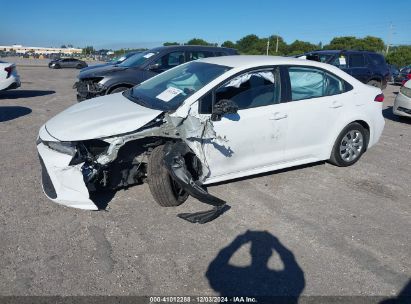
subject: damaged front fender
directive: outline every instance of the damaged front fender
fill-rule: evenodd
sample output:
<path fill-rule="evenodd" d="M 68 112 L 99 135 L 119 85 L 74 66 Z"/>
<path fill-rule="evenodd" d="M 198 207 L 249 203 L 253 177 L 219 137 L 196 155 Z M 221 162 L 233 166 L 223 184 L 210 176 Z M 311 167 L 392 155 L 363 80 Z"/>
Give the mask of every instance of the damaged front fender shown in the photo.
<path fill-rule="evenodd" d="M 201 202 L 213 206 L 211 210 L 195 213 L 186 213 L 177 215 L 181 218 L 193 223 L 198 223 L 203 224 L 213 220 L 219 216 L 230 208 L 225 201 L 218 198 L 210 194 L 196 181 L 193 178 L 187 167 L 184 156 L 187 154 L 192 152 L 186 144 L 182 142 L 178 142 L 174 143 L 167 143 L 165 147 L 164 165 L 172 178 L 188 193 L 193 197 L 199 200 Z"/>

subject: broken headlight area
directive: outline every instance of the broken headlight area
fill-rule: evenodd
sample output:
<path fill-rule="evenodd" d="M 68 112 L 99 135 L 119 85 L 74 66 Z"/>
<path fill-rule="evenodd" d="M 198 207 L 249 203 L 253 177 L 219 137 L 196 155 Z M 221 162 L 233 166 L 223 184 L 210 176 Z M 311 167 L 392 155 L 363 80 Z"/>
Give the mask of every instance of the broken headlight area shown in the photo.
<path fill-rule="evenodd" d="M 163 141 L 156 138 L 144 138 L 144 139 L 128 142 L 120 147 L 114 160 L 107 163 L 100 163 L 99 158 L 109 153 L 110 144 L 101 140 L 91 140 L 78 143 L 76 153 L 70 163 L 70 165 L 76 165 L 82 163 L 81 170 L 86 187 L 91 192 L 104 189 L 115 190 L 142 183 L 146 177 L 147 169 L 147 154 L 150 147 L 157 145 Z"/>
<path fill-rule="evenodd" d="M 93 78 L 81 79 L 73 85 L 73 88 L 77 90 L 77 95 L 79 100 L 86 99 L 97 96 L 104 95 L 107 89 L 105 86 L 99 83 L 103 78 L 104 77 L 97 77 Z"/>
<path fill-rule="evenodd" d="M 57 152 L 69 155 L 74 156 L 76 152 L 76 148 L 74 143 L 70 142 L 58 142 L 42 141 L 42 143 L 52 150 L 57 151 Z M 36 143 L 38 143 L 41 141 L 37 140 Z"/>

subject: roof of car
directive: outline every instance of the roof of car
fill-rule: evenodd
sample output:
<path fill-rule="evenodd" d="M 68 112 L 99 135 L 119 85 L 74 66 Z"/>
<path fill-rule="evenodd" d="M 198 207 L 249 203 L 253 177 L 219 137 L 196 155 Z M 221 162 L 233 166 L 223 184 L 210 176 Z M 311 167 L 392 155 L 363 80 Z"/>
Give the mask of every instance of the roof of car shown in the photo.
<path fill-rule="evenodd" d="M 234 68 L 253 66 L 279 65 L 289 64 L 290 65 L 308 65 L 307 62 L 311 65 L 320 66 L 324 64 L 313 61 L 308 61 L 303 59 L 288 57 L 273 56 L 255 55 L 235 55 L 233 56 L 210 57 L 197 60 L 203 62 L 227 66 Z"/>
<path fill-rule="evenodd" d="M 359 53 L 357 52 L 366 53 L 370 53 L 377 54 L 376 52 L 364 50 L 358 50 L 354 49 L 348 50 L 327 50 L 321 49 L 323 50 L 316 50 L 309 52 L 305 53 L 307 54 L 312 53 L 325 53 L 332 54 L 344 52 L 345 53 Z"/>

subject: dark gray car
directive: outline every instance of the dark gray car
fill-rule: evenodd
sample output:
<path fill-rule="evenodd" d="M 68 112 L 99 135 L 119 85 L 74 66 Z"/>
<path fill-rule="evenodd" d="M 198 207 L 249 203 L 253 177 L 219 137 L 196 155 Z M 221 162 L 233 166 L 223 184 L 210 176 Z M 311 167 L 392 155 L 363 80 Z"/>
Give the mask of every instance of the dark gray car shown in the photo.
<path fill-rule="evenodd" d="M 81 71 L 78 77 L 79 81 L 73 85 L 77 90 L 77 100 L 80 101 L 91 98 L 108 94 L 120 92 L 139 84 L 144 81 L 169 69 L 186 62 L 202 58 L 231 55 L 237 55 L 238 53 L 235 49 L 205 46 L 192 46 L 187 45 L 183 46 L 171 46 L 155 48 L 130 57 L 120 64 L 112 66 L 106 66 L 89 70 Z"/>
<path fill-rule="evenodd" d="M 57 69 L 62 68 L 75 68 L 80 69 L 84 68 L 88 66 L 87 63 L 81 60 L 74 58 L 64 58 L 62 59 L 58 59 L 50 61 L 48 65 L 50 69 L 51 68 Z"/>

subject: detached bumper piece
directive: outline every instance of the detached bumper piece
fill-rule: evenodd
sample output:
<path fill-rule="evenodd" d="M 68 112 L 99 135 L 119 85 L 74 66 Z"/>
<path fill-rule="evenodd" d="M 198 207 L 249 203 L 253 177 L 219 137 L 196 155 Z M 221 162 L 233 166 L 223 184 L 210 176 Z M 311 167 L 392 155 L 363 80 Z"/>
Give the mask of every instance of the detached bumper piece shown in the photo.
<path fill-rule="evenodd" d="M 103 86 L 92 80 L 84 80 L 76 82 L 73 86 L 73 89 L 77 89 L 77 101 L 80 102 L 85 100 L 103 95 L 104 95 L 106 89 Z"/>
<path fill-rule="evenodd" d="M 192 223 L 196 223 L 203 224 L 214 220 L 230 208 L 225 201 L 218 198 L 210 194 L 196 181 L 194 181 L 192 175 L 188 170 L 185 161 L 184 156 L 191 152 L 188 146 L 181 142 L 172 144 L 170 143 L 165 146 L 164 165 L 171 176 L 187 193 L 200 201 L 201 202 L 213 206 L 211 210 L 194 213 L 186 213 L 178 214 L 179 217 Z"/>

